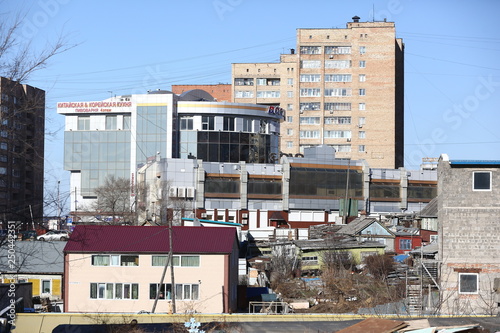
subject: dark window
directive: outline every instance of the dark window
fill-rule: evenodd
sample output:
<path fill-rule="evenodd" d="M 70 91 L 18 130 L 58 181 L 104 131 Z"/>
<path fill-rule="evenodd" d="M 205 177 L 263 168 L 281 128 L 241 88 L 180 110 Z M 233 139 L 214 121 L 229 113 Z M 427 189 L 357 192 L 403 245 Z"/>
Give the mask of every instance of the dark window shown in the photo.
<path fill-rule="evenodd" d="M 476 190 L 491 190 L 491 172 L 474 172 L 473 175 L 473 189 Z"/>
<path fill-rule="evenodd" d="M 478 274 L 472 274 L 460 273 L 459 276 L 459 293 L 477 293 L 478 291 Z"/>

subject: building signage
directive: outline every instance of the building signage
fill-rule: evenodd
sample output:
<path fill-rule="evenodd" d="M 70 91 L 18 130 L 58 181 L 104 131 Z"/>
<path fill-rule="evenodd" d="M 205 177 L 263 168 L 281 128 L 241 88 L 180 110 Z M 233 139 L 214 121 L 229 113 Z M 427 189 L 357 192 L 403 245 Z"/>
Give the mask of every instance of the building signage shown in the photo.
<path fill-rule="evenodd" d="M 269 106 L 267 113 L 271 114 L 275 114 L 283 117 L 284 119 L 285 115 L 285 110 L 283 108 L 276 106 Z"/>
<path fill-rule="evenodd" d="M 132 106 L 132 102 L 128 101 L 92 101 L 90 102 L 61 102 L 57 103 L 57 107 L 59 112 L 64 113 L 68 112 L 87 113 L 112 112 L 126 112 L 121 108 L 129 108 Z"/>

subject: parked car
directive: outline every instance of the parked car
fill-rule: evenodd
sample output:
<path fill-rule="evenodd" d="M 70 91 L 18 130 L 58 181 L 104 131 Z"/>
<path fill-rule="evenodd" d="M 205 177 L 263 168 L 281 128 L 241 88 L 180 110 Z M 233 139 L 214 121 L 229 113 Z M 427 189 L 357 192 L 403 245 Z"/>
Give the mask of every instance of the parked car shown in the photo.
<path fill-rule="evenodd" d="M 18 236 L 21 240 L 25 240 L 36 239 L 37 237 L 37 232 L 34 230 L 27 230 L 25 231 L 21 231 Z"/>
<path fill-rule="evenodd" d="M 48 232 L 44 234 L 37 237 L 37 240 L 44 241 L 51 241 L 58 240 L 65 241 L 69 239 L 69 232 L 65 230 L 49 230 Z"/>

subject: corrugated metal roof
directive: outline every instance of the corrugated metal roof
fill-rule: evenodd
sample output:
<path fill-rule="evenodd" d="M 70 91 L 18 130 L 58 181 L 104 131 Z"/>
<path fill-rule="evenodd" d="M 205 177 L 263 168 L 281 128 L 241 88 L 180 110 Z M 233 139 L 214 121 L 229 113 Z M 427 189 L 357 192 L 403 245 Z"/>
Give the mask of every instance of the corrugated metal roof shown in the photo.
<path fill-rule="evenodd" d="M 500 166 L 500 160 L 450 160 L 450 164 L 453 165 L 491 165 Z"/>
<path fill-rule="evenodd" d="M 63 252 L 104 252 L 127 253 L 164 253 L 169 251 L 169 229 L 164 226 L 125 226 L 79 225 L 74 230 Z M 234 242 L 236 241 L 236 228 L 217 228 L 186 226 L 174 226 L 172 230 L 173 253 L 228 253 L 232 252 Z"/>
<path fill-rule="evenodd" d="M 0 257 L 0 272 L 10 272 L 14 271 L 20 274 L 63 274 L 64 263 L 63 250 L 67 242 L 62 241 L 46 242 L 40 241 L 15 241 L 15 249 L 16 261 L 14 265 L 16 267 L 11 267 L 7 259 L 8 259 L 7 253 Z"/>

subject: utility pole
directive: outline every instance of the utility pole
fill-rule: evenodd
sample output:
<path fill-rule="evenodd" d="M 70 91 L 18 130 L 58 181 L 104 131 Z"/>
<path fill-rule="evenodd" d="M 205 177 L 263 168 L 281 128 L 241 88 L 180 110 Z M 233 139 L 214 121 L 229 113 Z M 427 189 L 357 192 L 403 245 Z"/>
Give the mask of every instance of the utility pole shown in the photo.
<path fill-rule="evenodd" d="M 60 181 L 58 181 L 57 194 L 57 214 L 58 228 L 61 229 L 61 221 L 60 217 L 61 213 L 60 202 Z"/>
<path fill-rule="evenodd" d="M 173 256 L 173 235 L 172 220 L 171 220 L 167 223 L 169 223 L 169 254 L 171 269 L 171 275 L 172 295 L 172 311 L 175 315 L 176 311 L 176 289 L 174 273 Z M 168 220 L 168 215 L 167 218 Z"/>
<path fill-rule="evenodd" d="M 345 201 L 344 204 L 344 211 L 343 224 L 347 224 L 348 214 L 349 216 L 348 208 L 349 210 L 348 199 L 349 184 L 350 166 L 350 160 L 349 158 L 348 163 L 346 179 Z"/>

